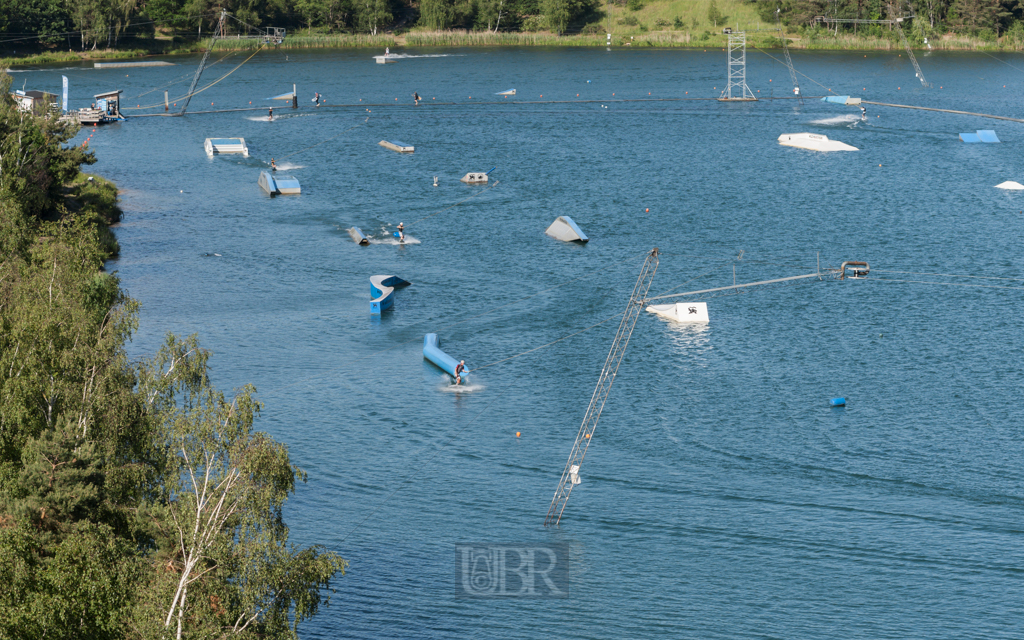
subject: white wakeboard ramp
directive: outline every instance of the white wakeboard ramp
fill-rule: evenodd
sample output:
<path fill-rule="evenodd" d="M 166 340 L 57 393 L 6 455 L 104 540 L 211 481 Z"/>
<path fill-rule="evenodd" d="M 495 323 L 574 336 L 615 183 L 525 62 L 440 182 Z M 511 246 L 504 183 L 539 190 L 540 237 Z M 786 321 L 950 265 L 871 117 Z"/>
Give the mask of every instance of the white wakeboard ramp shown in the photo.
<path fill-rule="evenodd" d="M 787 146 L 809 150 L 826 152 L 831 151 L 839 151 L 860 150 L 857 148 L 839 141 L 831 140 L 826 136 L 818 134 L 806 133 L 795 133 L 793 134 L 784 134 L 779 136 L 778 141 L 780 145 Z"/>
<path fill-rule="evenodd" d="M 647 311 L 680 323 L 709 323 L 707 303 L 703 302 L 683 302 L 681 303 L 658 305 L 651 305 L 647 307 Z"/>
<path fill-rule="evenodd" d="M 546 229 L 545 234 L 551 237 L 564 242 L 577 242 L 586 243 L 589 239 L 586 235 L 569 216 L 560 216 Z"/>

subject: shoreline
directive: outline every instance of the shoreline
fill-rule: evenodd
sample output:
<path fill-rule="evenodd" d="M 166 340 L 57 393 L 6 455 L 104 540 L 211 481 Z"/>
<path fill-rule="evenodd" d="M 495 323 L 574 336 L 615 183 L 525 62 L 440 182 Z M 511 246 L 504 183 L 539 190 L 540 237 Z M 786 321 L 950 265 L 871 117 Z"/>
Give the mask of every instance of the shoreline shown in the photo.
<path fill-rule="evenodd" d="M 421 48 L 456 48 L 520 46 L 527 47 L 596 48 L 609 47 L 605 34 L 560 36 L 547 32 L 504 32 L 500 33 L 453 31 L 438 32 L 416 31 L 398 35 L 388 34 L 374 36 L 363 34 L 290 35 L 282 45 L 274 45 L 273 50 L 328 49 Z M 170 45 L 163 50 L 153 49 L 151 40 L 148 48 L 131 47 L 90 51 L 33 52 L 28 54 L 0 57 L 0 70 L 26 65 L 187 55 L 204 51 L 209 41 L 196 41 L 186 44 Z M 726 35 L 677 31 L 658 31 L 631 35 L 612 34 L 611 46 L 617 48 L 650 48 L 703 50 L 727 47 Z M 786 35 L 787 43 L 790 50 L 809 51 L 904 51 L 901 43 L 886 39 L 853 36 L 827 37 Z M 932 48 L 913 46 L 913 51 L 1024 52 L 1024 46 L 1011 42 L 989 42 L 964 36 L 949 36 L 932 41 Z M 233 40 L 229 38 L 216 41 L 213 51 L 242 51 L 258 49 L 263 44 L 254 40 Z M 780 49 L 782 44 L 781 38 L 764 33 L 748 34 L 748 47 L 754 49 Z"/>

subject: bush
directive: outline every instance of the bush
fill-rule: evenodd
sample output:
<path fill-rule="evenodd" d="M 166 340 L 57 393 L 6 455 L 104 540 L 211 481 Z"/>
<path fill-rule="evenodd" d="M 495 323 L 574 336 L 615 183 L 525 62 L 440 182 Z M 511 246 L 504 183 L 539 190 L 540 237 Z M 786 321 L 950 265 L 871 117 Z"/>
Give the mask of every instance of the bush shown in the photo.
<path fill-rule="evenodd" d="M 599 24 L 588 24 L 582 28 L 580 33 L 586 35 L 594 35 L 604 33 L 603 27 Z"/>
<path fill-rule="evenodd" d="M 705 30 L 701 35 L 699 38 L 700 41 L 707 41 L 710 37 L 711 35 L 710 31 Z"/>
<path fill-rule="evenodd" d="M 639 31 L 643 33 L 645 33 L 649 30 L 647 26 L 643 24 L 639 24 Z"/>
<path fill-rule="evenodd" d="M 677 29 L 682 29 L 686 27 L 685 22 L 680 16 L 676 16 L 673 21 L 673 26 Z"/>
<path fill-rule="evenodd" d="M 662 18 L 660 18 L 655 21 L 655 26 L 662 27 L 666 27 L 671 26 L 672 23 L 666 19 Z"/>
<path fill-rule="evenodd" d="M 522 21 L 522 31 L 530 32 L 534 32 L 542 30 L 548 26 L 543 16 L 529 16 Z"/>
<path fill-rule="evenodd" d="M 644 6 L 643 0 L 627 0 L 627 5 L 626 3 L 627 8 L 631 11 L 637 11 L 641 10 Z"/>
<path fill-rule="evenodd" d="M 617 21 L 620 25 L 632 26 L 636 26 L 639 22 L 635 16 L 627 15 Z"/>

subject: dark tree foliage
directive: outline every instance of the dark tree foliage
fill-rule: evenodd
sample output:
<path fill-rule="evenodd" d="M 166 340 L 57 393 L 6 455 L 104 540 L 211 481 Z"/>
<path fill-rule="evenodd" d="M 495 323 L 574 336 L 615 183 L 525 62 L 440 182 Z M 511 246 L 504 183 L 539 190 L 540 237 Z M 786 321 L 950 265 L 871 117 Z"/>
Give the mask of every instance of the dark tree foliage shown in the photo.
<path fill-rule="evenodd" d="M 253 428 L 260 407 L 250 386 L 230 400 L 211 386 L 207 372 L 208 355 L 194 337 L 183 341 L 172 337 L 150 362 L 130 363 L 123 349 L 137 323 L 137 307 L 102 264 L 117 247 L 106 226 L 119 218 L 115 187 L 99 178 L 89 181 L 80 176 L 80 166 L 96 160 L 81 148 L 64 146 L 77 129 L 57 119 L 19 111 L 9 93 L 10 77 L 0 73 L 0 638 L 143 638 L 224 637 L 295 638 L 297 625 L 319 611 L 332 577 L 346 566 L 338 555 L 319 547 L 297 548 L 290 544 L 280 509 L 305 474 L 290 463 L 286 447 Z M 205 490 L 187 477 L 214 479 Z M 215 509 L 206 498 L 213 493 L 223 498 Z"/>

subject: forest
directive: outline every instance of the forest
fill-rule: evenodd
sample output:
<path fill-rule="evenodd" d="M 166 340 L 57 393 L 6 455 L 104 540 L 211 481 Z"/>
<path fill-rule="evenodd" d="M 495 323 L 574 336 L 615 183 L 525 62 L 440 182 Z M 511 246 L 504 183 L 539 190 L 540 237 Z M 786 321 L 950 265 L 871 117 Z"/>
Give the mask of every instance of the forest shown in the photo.
<path fill-rule="evenodd" d="M 298 547 L 290 543 L 282 512 L 285 500 L 307 476 L 289 460 L 287 447 L 255 428 L 262 406 L 250 385 L 228 397 L 211 384 L 208 353 L 195 337 L 168 336 L 160 352 L 141 360 L 130 360 L 124 348 L 138 324 L 138 307 L 103 264 L 120 250 L 108 226 L 120 220 L 116 186 L 99 177 L 82 174 L 81 167 L 97 161 L 84 145 L 69 144 L 79 125 L 18 110 L 10 94 L 11 77 L 0 71 L 0 638 L 296 638 L 298 625 L 328 602 L 331 579 L 347 565 L 337 554 L 319 546 Z"/>
<path fill-rule="evenodd" d="M 678 16 L 685 9 L 692 15 L 695 3 L 710 27 L 740 13 L 756 15 L 765 22 L 775 23 L 777 14 L 790 31 L 829 30 L 835 34 L 880 32 L 878 26 L 832 22 L 825 25 L 816 18 L 876 20 L 897 16 L 914 16 L 914 27 L 922 36 L 955 33 L 993 41 L 1011 29 L 1024 30 L 1024 0 L 222 0 L 0 0 L 0 49 L 64 48 L 78 50 L 118 47 L 126 37 L 134 41 L 163 37 L 182 42 L 201 38 L 215 27 L 220 10 L 225 9 L 240 22 L 232 22 L 232 30 L 271 26 L 322 34 L 341 33 L 400 33 L 410 30 L 440 30 L 459 29 L 484 32 L 550 31 L 554 33 L 599 33 L 616 28 L 606 19 L 610 5 L 636 12 L 646 6 L 664 5 L 659 25 L 669 29 L 691 27 Z M 616 22 L 620 25 L 637 24 L 627 19 Z"/>

